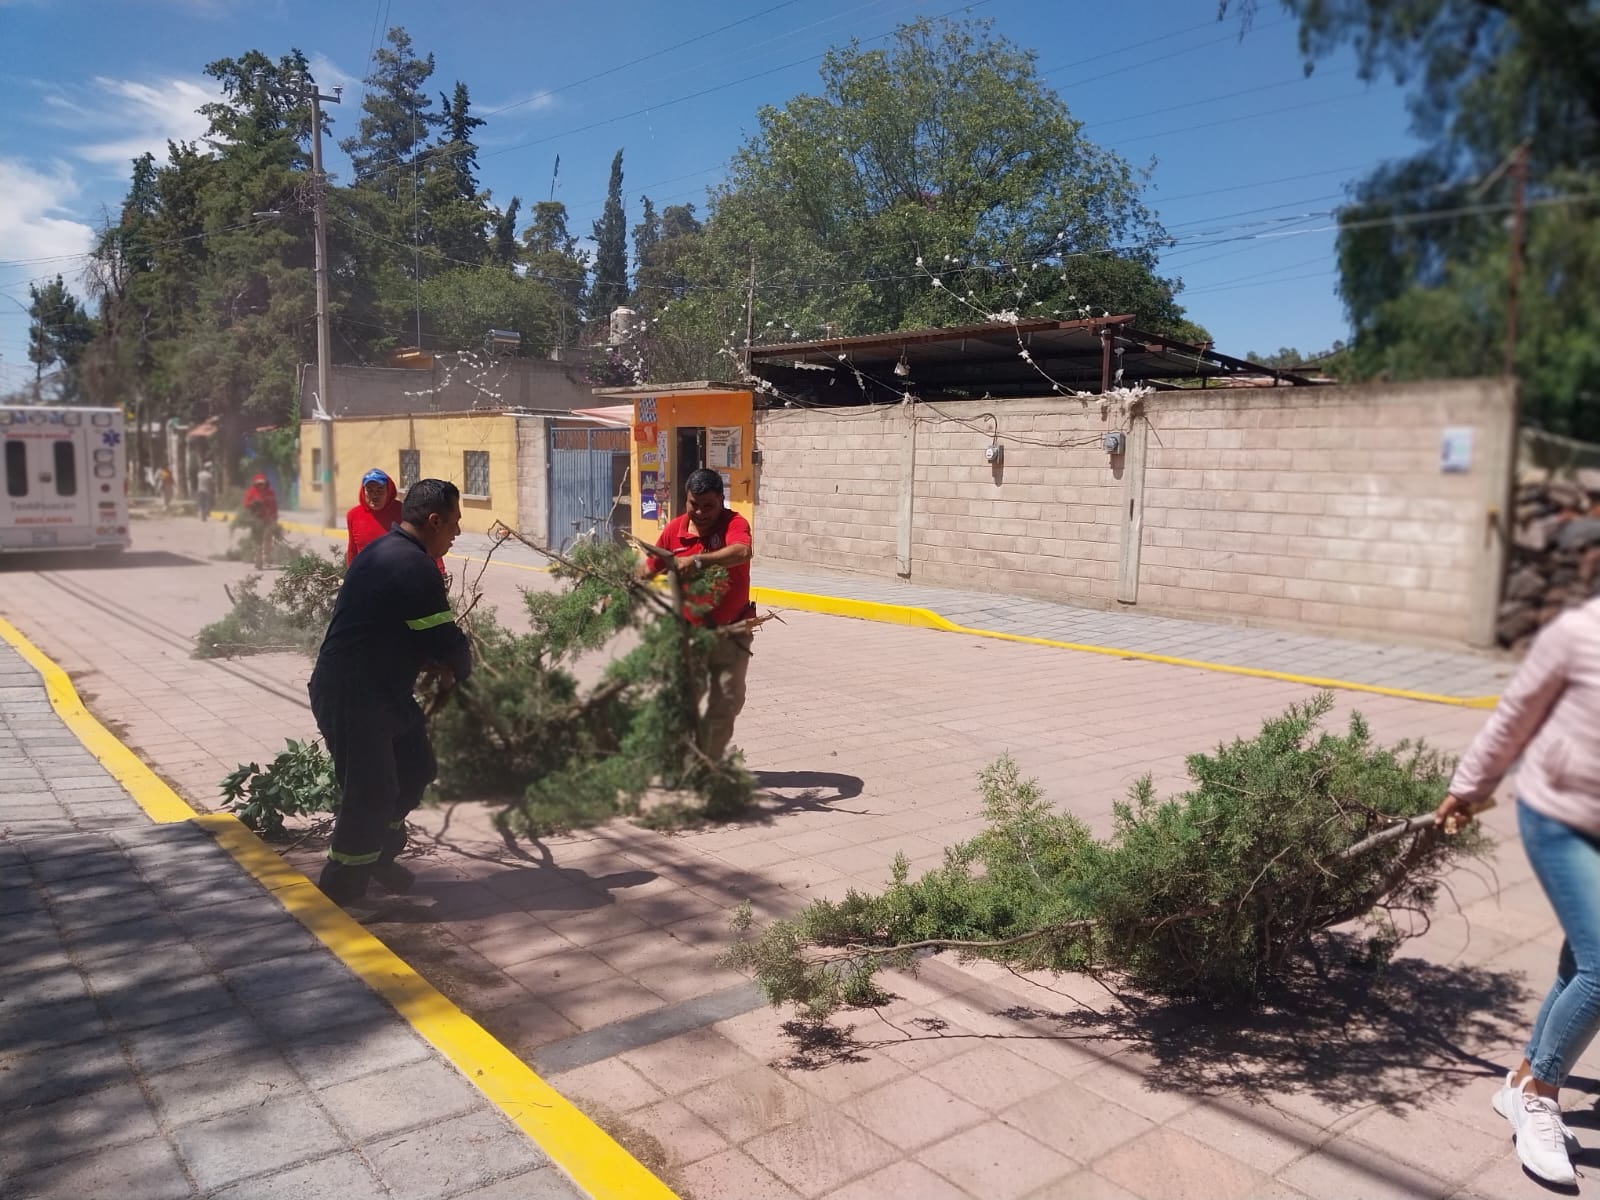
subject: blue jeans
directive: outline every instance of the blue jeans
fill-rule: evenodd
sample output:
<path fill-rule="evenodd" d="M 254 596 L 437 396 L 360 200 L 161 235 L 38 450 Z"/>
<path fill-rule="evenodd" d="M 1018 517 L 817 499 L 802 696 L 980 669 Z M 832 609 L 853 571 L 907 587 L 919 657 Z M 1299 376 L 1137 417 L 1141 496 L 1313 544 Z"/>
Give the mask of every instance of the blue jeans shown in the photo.
<path fill-rule="evenodd" d="M 1554 983 L 1540 1008 L 1525 1054 L 1536 1080 L 1554 1086 L 1563 1085 L 1574 1064 L 1600 1030 L 1600 840 L 1538 813 L 1518 801 L 1518 824 L 1525 852 L 1565 934 Z"/>

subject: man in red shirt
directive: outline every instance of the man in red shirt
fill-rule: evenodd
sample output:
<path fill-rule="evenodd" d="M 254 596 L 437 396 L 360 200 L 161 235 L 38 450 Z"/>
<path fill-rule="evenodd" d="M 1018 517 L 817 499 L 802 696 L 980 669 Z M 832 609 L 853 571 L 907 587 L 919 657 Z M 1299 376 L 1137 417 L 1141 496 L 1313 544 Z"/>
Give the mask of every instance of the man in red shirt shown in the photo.
<path fill-rule="evenodd" d="M 722 477 L 714 470 L 699 468 L 686 479 L 687 511 L 667 523 L 655 544 L 674 555 L 684 585 L 685 617 L 693 623 L 715 628 L 733 624 L 754 614 L 750 599 L 749 564 L 753 554 L 751 526 L 744 517 L 725 506 Z M 718 636 L 710 654 L 705 712 L 700 721 L 700 749 L 708 757 L 718 762 L 725 756 L 737 718 L 745 702 L 747 674 L 751 656 L 751 633 Z M 707 566 L 724 569 L 727 578 L 713 585 L 696 586 L 695 577 Z M 641 565 L 640 574 L 648 578 L 662 569 L 653 557 Z"/>

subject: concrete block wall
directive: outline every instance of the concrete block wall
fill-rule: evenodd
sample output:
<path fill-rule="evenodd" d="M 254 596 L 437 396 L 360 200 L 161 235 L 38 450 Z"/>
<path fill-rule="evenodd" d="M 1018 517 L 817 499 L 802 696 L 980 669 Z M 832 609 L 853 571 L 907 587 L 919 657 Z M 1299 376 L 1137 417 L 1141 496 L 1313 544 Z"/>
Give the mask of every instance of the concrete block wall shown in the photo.
<path fill-rule="evenodd" d="M 548 535 L 549 447 L 549 418 L 519 414 L 515 417 L 517 456 L 516 493 L 516 518 L 518 529 L 526 535 L 540 540 Z"/>
<path fill-rule="evenodd" d="M 1493 519 L 1505 481 L 1512 428 L 1511 396 L 1502 383 L 1471 381 L 1397 386 L 1197 393 L 1172 406 L 1156 395 L 1147 406 L 1150 434 L 1144 486 L 1145 521 L 1138 602 L 1142 606 L 1352 633 L 1459 643 L 1486 642 L 1484 595 L 1499 547 Z M 1472 429 L 1473 459 L 1465 473 L 1441 471 L 1441 441 L 1446 429 Z"/>
<path fill-rule="evenodd" d="M 762 455 L 757 482 L 755 539 L 758 555 L 841 570 L 894 574 L 896 546 L 896 497 L 904 438 L 899 408 L 877 408 L 816 410 L 796 409 L 770 410 L 758 414 L 756 441 Z"/>
<path fill-rule="evenodd" d="M 1110 413 L 1103 420 L 1097 406 L 1079 401 L 1030 400 L 1002 403 L 925 405 L 917 411 L 912 579 L 922 582 L 1023 594 L 1072 595 L 1081 600 L 1107 602 L 1114 598 L 1123 485 L 1120 470 L 1099 446 L 1102 432 L 1119 426 Z M 998 468 L 986 463 L 984 453 L 997 430 L 1004 455 Z"/>
<path fill-rule="evenodd" d="M 1351 388 L 1212 389 L 1152 393 L 1132 405 L 1055 398 L 829 410 L 774 410 L 758 415 L 757 444 L 763 456 L 756 511 L 758 557 L 1078 603 L 1281 627 L 1450 644 L 1490 644 L 1503 552 L 1495 521 L 1504 496 L 1512 444 L 1513 405 L 1509 387 L 1497 381 L 1450 381 Z M 1441 471 L 1441 440 L 1447 428 L 1472 430 L 1472 463 L 1462 474 Z M 1130 453 L 1113 458 L 1100 447 L 1103 432 L 1129 431 Z M 983 451 L 997 431 L 1005 456 L 998 470 L 985 463 Z"/>

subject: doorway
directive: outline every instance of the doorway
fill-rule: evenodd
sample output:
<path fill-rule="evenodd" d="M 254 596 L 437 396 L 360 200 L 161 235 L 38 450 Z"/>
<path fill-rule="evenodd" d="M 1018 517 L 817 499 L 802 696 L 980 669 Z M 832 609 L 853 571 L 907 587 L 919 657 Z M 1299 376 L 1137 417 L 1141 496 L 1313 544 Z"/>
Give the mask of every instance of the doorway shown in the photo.
<path fill-rule="evenodd" d="M 679 426 L 675 431 L 675 444 L 673 490 L 675 501 L 674 516 L 686 512 L 686 481 L 691 472 L 706 465 L 707 430 L 704 426 Z"/>

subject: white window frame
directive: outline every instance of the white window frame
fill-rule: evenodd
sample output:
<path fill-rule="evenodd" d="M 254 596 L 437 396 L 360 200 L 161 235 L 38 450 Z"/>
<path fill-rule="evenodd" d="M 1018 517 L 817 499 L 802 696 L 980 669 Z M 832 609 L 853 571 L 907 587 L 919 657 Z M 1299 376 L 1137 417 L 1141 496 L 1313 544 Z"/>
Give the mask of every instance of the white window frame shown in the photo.
<path fill-rule="evenodd" d="M 485 450 L 469 450 L 463 452 L 462 495 L 463 499 L 486 501 L 490 498 L 489 488 L 490 480 L 490 452 Z M 468 465 L 472 455 L 482 455 L 484 491 L 480 492 L 471 490 L 472 471 Z"/>

